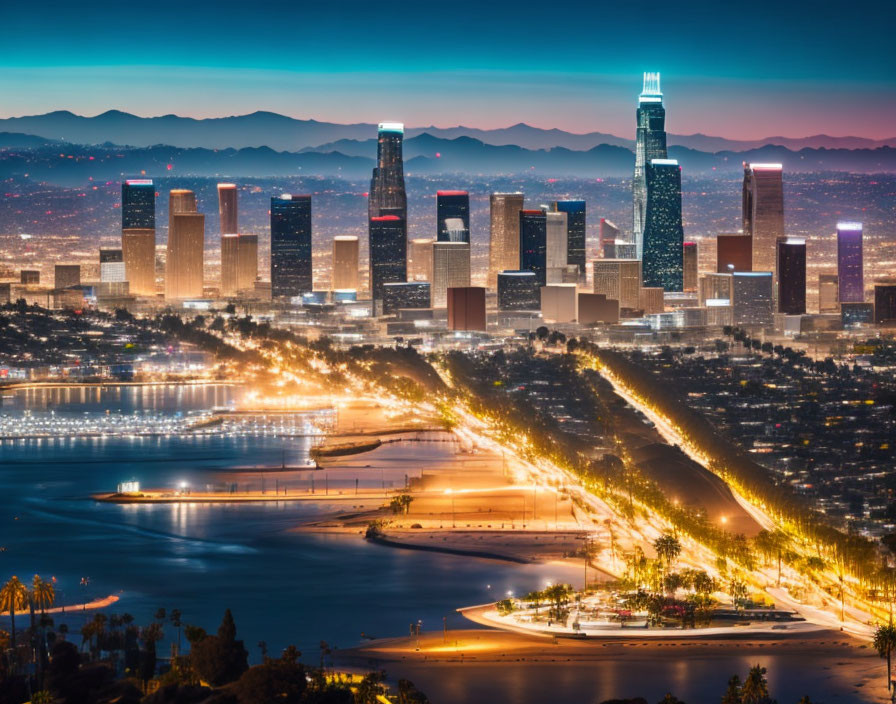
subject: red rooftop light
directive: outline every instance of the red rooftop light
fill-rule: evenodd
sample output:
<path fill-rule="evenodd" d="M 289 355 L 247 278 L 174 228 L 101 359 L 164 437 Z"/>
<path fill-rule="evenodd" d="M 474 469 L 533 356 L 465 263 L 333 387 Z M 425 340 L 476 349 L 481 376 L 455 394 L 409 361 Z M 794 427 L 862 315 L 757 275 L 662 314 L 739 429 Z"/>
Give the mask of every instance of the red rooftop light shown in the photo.
<path fill-rule="evenodd" d="M 381 216 L 375 216 L 371 218 L 372 223 L 373 222 L 394 221 L 398 221 L 402 218 L 396 215 L 385 215 Z"/>
<path fill-rule="evenodd" d="M 468 191 L 460 190 L 437 190 L 437 196 L 464 196 L 468 195 Z"/>

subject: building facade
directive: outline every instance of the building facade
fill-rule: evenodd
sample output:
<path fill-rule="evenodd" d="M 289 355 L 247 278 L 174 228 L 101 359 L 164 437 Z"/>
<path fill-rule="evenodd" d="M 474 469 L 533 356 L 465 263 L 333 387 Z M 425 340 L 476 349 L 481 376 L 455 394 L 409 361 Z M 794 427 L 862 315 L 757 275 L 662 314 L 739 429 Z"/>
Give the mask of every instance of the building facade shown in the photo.
<path fill-rule="evenodd" d="M 752 251 L 751 260 L 751 270 L 759 272 L 771 272 L 775 280 L 776 248 L 778 239 L 785 237 L 782 164 L 754 164 L 745 162 L 742 195 L 742 208 L 743 234 L 751 238 Z"/>
<path fill-rule="evenodd" d="M 642 240 L 642 281 L 644 287 L 658 287 L 668 291 L 683 291 L 683 248 L 684 240 L 681 210 L 681 171 L 677 161 L 669 159 L 652 159 L 647 166 L 647 199 Z"/>
<path fill-rule="evenodd" d="M 519 253 L 518 270 L 535 272 L 539 286 L 544 286 L 546 282 L 547 261 L 546 257 L 547 241 L 547 222 L 546 213 L 541 210 L 521 210 L 518 215 L 519 221 Z"/>
<path fill-rule="evenodd" d="M 863 227 L 861 223 L 845 223 L 837 223 L 837 256 L 840 302 L 858 303 L 865 301 L 864 280 L 863 243 Z"/>
<path fill-rule="evenodd" d="M 667 159 L 665 123 L 665 110 L 663 104 L 659 73 L 644 73 L 643 88 L 638 100 L 638 106 L 636 112 L 636 136 L 635 163 L 633 181 L 633 220 L 632 229 L 634 241 L 636 245 L 636 258 L 643 259 L 643 233 L 646 222 L 647 196 L 647 167 L 653 159 Z"/>
<path fill-rule="evenodd" d="M 777 258 L 778 312 L 790 315 L 801 315 L 806 313 L 806 242 L 804 238 L 780 238 L 777 243 Z"/>
<path fill-rule="evenodd" d="M 641 270 L 641 262 L 635 259 L 604 259 L 593 261 L 593 293 L 605 295 L 608 300 L 617 300 L 621 309 L 637 310 L 640 304 Z"/>
<path fill-rule="evenodd" d="M 437 195 L 437 241 L 462 241 L 470 244 L 470 209 L 469 192 L 460 190 L 438 190 Z M 452 228 L 448 228 L 448 219 L 459 219 L 462 223 L 462 227 L 457 227 L 456 223 L 452 223 Z"/>
<path fill-rule="evenodd" d="M 381 310 L 385 283 L 398 283 L 407 281 L 407 246 L 406 221 L 397 214 L 386 214 L 372 217 L 369 222 L 369 236 L 370 286 L 371 296 L 374 303 L 374 312 Z"/>
<path fill-rule="evenodd" d="M 717 239 L 716 273 L 730 274 L 736 271 L 752 271 L 752 239 L 749 235 L 737 234 L 718 234 Z"/>
<path fill-rule="evenodd" d="M 534 272 L 514 270 L 499 272 L 497 282 L 497 295 L 498 309 L 502 311 L 522 310 L 533 311 L 540 310 L 540 292 L 537 278 Z"/>
<path fill-rule="evenodd" d="M 238 233 L 237 186 L 232 183 L 218 183 L 217 187 L 219 211 L 220 235 Z"/>
<path fill-rule="evenodd" d="M 683 242 L 683 291 L 688 292 L 693 292 L 697 291 L 698 279 L 698 246 L 696 242 Z"/>
<path fill-rule="evenodd" d="M 333 242 L 333 257 L 332 268 L 333 272 L 331 288 L 335 290 L 347 290 L 352 289 L 357 291 L 360 285 L 359 264 L 359 239 L 355 236 L 335 236 Z"/>
<path fill-rule="evenodd" d="M 196 298 L 202 298 L 204 283 L 204 235 L 205 215 L 195 212 L 176 212 L 172 217 L 172 222 L 168 240 L 165 282 L 165 297 L 169 300 L 180 300 Z"/>
<path fill-rule="evenodd" d="M 490 197 L 490 233 L 488 287 L 492 289 L 496 288 L 498 274 L 503 271 L 519 270 L 520 264 L 520 214 L 524 206 L 524 195 L 519 192 L 514 193 L 493 193 Z"/>
<path fill-rule="evenodd" d="M 586 202 L 582 200 L 561 200 L 553 202 L 552 207 L 553 211 L 567 214 L 567 254 L 566 259 L 568 265 L 574 265 L 578 268 L 579 276 L 584 277 L 586 269 Z"/>
<path fill-rule="evenodd" d="M 296 297 L 313 290 L 312 257 L 312 199 L 310 195 L 285 194 L 271 198 L 270 222 L 271 240 L 270 268 L 272 296 L 276 298 L 281 297 Z"/>
<path fill-rule="evenodd" d="M 368 211 L 369 219 L 383 215 L 395 215 L 407 222 L 407 201 L 403 168 L 403 141 L 404 125 L 400 123 L 385 122 L 378 125 L 377 164 L 373 170 L 369 194 Z"/>
<path fill-rule="evenodd" d="M 433 308 L 446 308 L 448 288 L 456 288 L 469 287 L 471 280 L 470 249 L 469 243 L 461 242 L 442 241 L 433 243 L 432 249 L 433 257 L 432 271 L 431 304 Z"/>

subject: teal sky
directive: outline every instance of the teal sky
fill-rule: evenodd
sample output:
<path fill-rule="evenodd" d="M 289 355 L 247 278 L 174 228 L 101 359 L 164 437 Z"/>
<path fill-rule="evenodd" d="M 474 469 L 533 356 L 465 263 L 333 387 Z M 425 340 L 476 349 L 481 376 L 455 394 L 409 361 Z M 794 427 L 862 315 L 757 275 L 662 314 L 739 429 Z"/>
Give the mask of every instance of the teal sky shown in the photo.
<path fill-rule="evenodd" d="M 373 122 L 387 117 L 415 125 L 498 127 L 522 121 L 544 127 L 629 134 L 642 70 L 661 70 L 671 131 L 745 138 L 823 133 L 881 138 L 896 136 L 896 51 L 892 37 L 896 16 L 893 3 L 774 3 L 761 0 L 747 5 L 712 2 L 616 4 L 570 2 L 553 5 L 506 2 L 433 4 L 419 2 L 239 3 L 218 2 L 112 3 L 102 0 L 93 3 L 5 4 L 0 14 L 4 28 L 0 51 L 0 116 L 11 116 L 65 109 L 88 115 L 115 108 L 143 115 L 176 114 L 204 117 L 272 110 L 297 117 L 344 122 Z"/>

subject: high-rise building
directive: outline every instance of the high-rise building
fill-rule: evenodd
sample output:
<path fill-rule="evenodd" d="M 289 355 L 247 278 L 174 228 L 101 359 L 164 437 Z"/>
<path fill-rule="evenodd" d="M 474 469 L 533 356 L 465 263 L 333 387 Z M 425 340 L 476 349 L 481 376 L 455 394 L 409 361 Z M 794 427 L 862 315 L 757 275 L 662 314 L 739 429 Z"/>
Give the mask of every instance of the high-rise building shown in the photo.
<path fill-rule="evenodd" d="M 384 215 L 394 215 L 407 223 L 407 202 L 403 169 L 403 158 L 402 151 L 404 127 L 401 123 L 385 122 L 378 125 L 377 165 L 373 170 L 369 194 L 368 211 L 369 219 Z"/>
<path fill-rule="evenodd" d="M 437 195 L 437 241 L 457 241 L 470 242 L 470 210 L 469 195 L 467 191 L 457 190 L 438 190 Z M 454 222 L 450 228 L 446 222 L 450 219 L 459 219 L 462 223 L 460 228 Z"/>
<path fill-rule="evenodd" d="M 383 314 L 390 314 L 402 309 L 412 309 L 429 308 L 431 299 L 431 286 L 429 282 L 392 282 L 383 284 L 383 295 L 382 308 Z"/>
<path fill-rule="evenodd" d="M 804 238 L 787 237 L 779 239 L 777 243 L 777 258 L 778 312 L 790 315 L 801 315 L 806 313 L 806 242 Z"/>
<path fill-rule="evenodd" d="M 751 270 L 759 272 L 771 272 L 775 281 L 776 245 L 779 238 L 785 237 L 782 164 L 754 164 L 744 162 L 744 173 L 742 201 L 743 234 L 751 238 L 752 249 Z"/>
<path fill-rule="evenodd" d="M 546 283 L 563 283 L 564 276 L 567 265 L 568 216 L 566 212 L 545 212 L 546 243 L 545 247 Z"/>
<path fill-rule="evenodd" d="M 896 323 L 896 281 L 891 281 L 887 282 L 877 282 L 874 286 L 874 321 L 879 324 L 892 324 Z"/>
<path fill-rule="evenodd" d="M 544 286 L 546 282 L 546 271 L 547 221 L 545 212 L 541 210 L 521 210 L 518 215 L 519 221 L 519 259 L 518 266 L 519 270 L 526 270 L 535 272 L 540 286 Z"/>
<path fill-rule="evenodd" d="M 498 274 L 497 283 L 497 289 L 498 309 L 502 311 L 521 310 L 535 311 L 540 309 L 540 290 L 535 273 L 530 271 L 505 271 Z"/>
<path fill-rule="evenodd" d="M 151 228 L 130 228 L 122 231 L 122 252 L 125 274 L 125 278 L 129 283 L 129 289 L 131 294 L 142 296 L 156 296 L 156 230 Z"/>
<path fill-rule="evenodd" d="M 617 240 L 621 241 L 621 233 L 618 227 L 613 223 L 605 218 L 601 218 L 599 227 L 598 250 L 602 254 L 604 251 L 605 243 L 611 242 L 615 244 Z M 617 258 L 615 256 L 611 258 Z"/>
<path fill-rule="evenodd" d="M 449 288 L 458 288 L 469 287 L 471 279 L 470 264 L 470 243 L 444 241 L 433 243 L 433 260 L 432 271 L 431 304 L 433 308 L 445 308 L 447 304 L 447 294 Z"/>
<path fill-rule="evenodd" d="M 518 193 L 493 193 L 490 197 L 490 237 L 488 287 L 494 289 L 497 285 L 497 277 L 500 272 L 518 270 L 520 266 L 520 213 L 524 205 L 524 194 Z"/>
<path fill-rule="evenodd" d="M 647 199 L 647 167 L 653 159 L 667 159 L 665 123 L 665 114 L 660 87 L 660 73 L 644 73 L 643 88 L 638 100 L 636 137 L 635 163 L 633 182 L 633 235 L 636 246 L 636 258 L 643 259 L 643 233 L 646 222 Z"/>
<path fill-rule="evenodd" d="M 447 290 L 447 326 L 449 330 L 460 331 L 486 331 L 486 322 L 485 287 L 452 287 Z"/>
<path fill-rule="evenodd" d="M 335 236 L 333 242 L 333 275 L 331 288 L 335 290 L 346 290 L 351 289 L 358 290 L 360 285 L 359 270 L 359 239 L 355 236 Z"/>
<path fill-rule="evenodd" d="M 861 223 L 847 222 L 837 223 L 837 255 L 840 302 L 864 302 L 865 298 L 864 284 L 863 241 L 863 227 Z"/>
<path fill-rule="evenodd" d="M 405 282 L 407 277 L 407 246 L 406 221 L 396 213 L 371 217 L 369 223 L 369 236 L 370 288 L 375 313 L 380 309 L 383 298 L 383 286 L 387 283 Z"/>
<path fill-rule="evenodd" d="M 641 262 L 635 259 L 593 260 L 593 293 L 605 295 L 608 300 L 617 300 L 621 309 L 637 310 L 640 306 L 639 295 L 641 284 Z"/>
<path fill-rule="evenodd" d="M 683 249 L 683 291 L 688 292 L 692 292 L 697 291 L 698 279 L 698 246 L 696 242 L 684 242 Z"/>
<path fill-rule="evenodd" d="M 62 289 L 81 286 L 80 265 L 70 264 L 57 264 L 54 268 L 54 287 L 57 289 Z"/>
<path fill-rule="evenodd" d="M 23 270 L 20 271 L 20 283 L 23 285 L 40 285 L 40 270 Z"/>
<path fill-rule="evenodd" d="M 167 257 L 165 281 L 165 298 L 171 300 L 179 300 L 203 297 L 204 271 L 204 215 L 196 212 L 175 212 L 171 219 L 167 249 Z"/>
<path fill-rule="evenodd" d="M 621 259 L 636 260 L 637 248 L 634 243 L 629 243 L 619 239 L 614 241 L 610 240 L 603 243 L 602 255 L 606 259 Z"/>
<path fill-rule="evenodd" d="M 169 193 L 169 239 L 170 237 L 170 232 L 173 227 L 173 219 L 175 214 L 184 213 L 193 213 L 197 212 L 197 203 L 195 193 L 188 189 L 172 189 Z"/>
<path fill-rule="evenodd" d="M 258 279 L 258 235 L 240 234 L 238 245 L 237 288 L 237 293 L 253 291 L 253 296 L 255 284 Z"/>
<path fill-rule="evenodd" d="M 238 289 L 239 243 L 239 234 L 233 233 L 221 235 L 221 288 L 220 293 L 222 297 L 231 297 L 235 296 Z"/>
<path fill-rule="evenodd" d="M 271 238 L 271 288 L 273 297 L 296 297 L 313 290 L 312 259 L 312 199 L 310 195 L 284 194 L 280 196 L 271 198 L 270 222 Z"/>
<path fill-rule="evenodd" d="M 645 287 L 660 287 L 667 291 L 683 291 L 683 248 L 684 238 L 682 224 L 681 197 L 681 170 L 676 159 L 652 159 L 646 167 L 647 198 L 642 239 L 642 280 Z"/>
<path fill-rule="evenodd" d="M 433 257 L 432 253 L 434 240 L 430 238 L 415 238 L 410 241 L 409 246 L 408 279 L 412 281 L 432 281 L 432 269 Z"/>
<path fill-rule="evenodd" d="M 665 311 L 664 294 L 663 288 L 659 287 L 641 287 L 639 291 L 639 307 L 645 315 L 661 314 Z"/>
<path fill-rule="evenodd" d="M 217 186 L 219 209 L 220 231 L 221 235 L 228 234 L 238 233 L 237 186 L 232 183 L 219 183 Z"/>
<path fill-rule="evenodd" d="M 818 284 L 819 292 L 819 313 L 834 313 L 839 312 L 839 282 L 837 274 L 819 274 Z"/>
<path fill-rule="evenodd" d="M 582 200 L 562 200 L 553 202 L 552 207 L 553 211 L 567 214 L 567 265 L 577 265 L 579 276 L 584 277 L 585 273 L 586 253 L 586 202 Z"/>
<path fill-rule="evenodd" d="M 575 322 L 577 318 L 577 284 L 550 284 L 541 287 L 541 310 L 543 319 L 549 322 L 560 323 Z"/>
<path fill-rule="evenodd" d="M 101 249 L 99 251 L 100 273 L 100 280 L 104 283 L 120 283 L 126 281 L 126 275 L 122 249 Z"/>
<path fill-rule="evenodd" d="M 726 305 L 730 305 L 733 296 L 732 285 L 733 287 L 732 274 L 728 273 L 717 273 L 713 274 L 708 274 L 700 278 L 699 283 L 699 294 L 698 301 L 700 306 L 706 306 L 711 305 L 709 301 L 726 301 Z"/>
<path fill-rule="evenodd" d="M 733 272 L 732 277 L 732 297 L 733 321 L 735 325 L 762 326 L 769 326 L 773 324 L 773 274 L 769 271 L 753 271 L 751 272 Z"/>
<path fill-rule="evenodd" d="M 122 230 L 131 229 L 155 229 L 155 191 L 153 181 L 149 179 L 128 179 L 122 183 Z"/>
<path fill-rule="evenodd" d="M 717 261 L 716 272 L 728 274 L 738 271 L 752 271 L 752 239 L 749 235 L 720 233 L 717 237 Z"/>

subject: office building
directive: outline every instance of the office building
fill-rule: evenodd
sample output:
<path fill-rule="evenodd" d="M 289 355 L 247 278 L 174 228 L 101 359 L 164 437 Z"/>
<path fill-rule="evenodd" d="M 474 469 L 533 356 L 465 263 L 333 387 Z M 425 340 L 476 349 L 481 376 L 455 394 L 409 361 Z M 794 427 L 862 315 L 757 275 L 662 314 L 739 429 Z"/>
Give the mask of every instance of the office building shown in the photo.
<path fill-rule="evenodd" d="M 403 123 L 385 122 L 378 125 L 377 164 L 373 171 L 369 193 L 368 212 L 368 219 L 385 215 L 395 215 L 403 222 L 407 223 L 407 202 L 403 169 Z"/>
<path fill-rule="evenodd" d="M 173 227 L 173 219 L 176 214 L 185 213 L 197 213 L 197 200 L 194 192 L 187 189 L 172 189 L 169 192 L 169 237 L 170 240 L 170 233 Z"/>
<path fill-rule="evenodd" d="M 359 239 L 355 236 L 335 236 L 333 242 L 333 274 L 331 288 L 335 290 L 358 290 L 360 286 L 359 265 Z"/>
<path fill-rule="evenodd" d="M 823 314 L 828 313 L 835 313 L 839 312 L 839 283 L 837 274 L 819 274 L 818 282 L 819 296 L 819 313 Z"/>
<path fill-rule="evenodd" d="M 586 202 L 582 200 L 561 200 L 553 202 L 552 211 L 567 214 L 567 265 L 575 265 L 578 269 L 578 275 L 584 278 L 586 266 Z"/>
<path fill-rule="evenodd" d="M 519 270 L 535 271 L 539 286 L 544 286 L 546 282 L 547 221 L 545 212 L 541 210 L 521 210 L 518 215 L 519 221 Z"/>
<path fill-rule="evenodd" d="M 514 193 L 493 193 L 490 197 L 490 235 L 488 287 L 494 289 L 497 285 L 497 277 L 500 272 L 518 270 L 520 266 L 520 214 L 524 206 L 524 194 L 518 192 Z"/>
<path fill-rule="evenodd" d="M 431 298 L 433 308 L 445 308 L 447 304 L 447 293 L 449 288 L 458 288 L 469 287 L 471 282 L 470 259 L 470 244 L 463 242 L 437 241 L 432 246 L 433 256 Z"/>
<path fill-rule="evenodd" d="M 61 289 L 76 287 L 81 285 L 80 270 L 80 265 L 66 264 L 57 264 L 54 268 L 54 288 Z"/>
<path fill-rule="evenodd" d="M 447 325 L 449 330 L 456 331 L 486 331 L 486 322 L 485 287 L 452 287 L 447 290 Z"/>
<path fill-rule="evenodd" d="M 219 209 L 220 235 L 238 233 L 237 188 L 235 184 L 231 183 L 218 183 L 217 188 Z"/>
<path fill-rule="evenodd" d="M 313 290 L 312 257 L 312 199 L 310 195 L 285 194 L 271 198 L 270 222 L 271 242 L 270 268 L 272 296 L 276 298 L 285 297 L 296 297 Z"/>
<path fill-rule="evenodd" d="M 431 300 L 431 286 L 429 282 L 392 282 L 383 284 L 382 311 L 384 315 L 391 314 L 402 309 L 414 309 L 429 308 Z"/>
<path fill-rule="evenodd" d="M 777 243 L 777 260 L 778 312 L 789 315 L 801 315 L 806 313 L 806 242 L 804 238 L 789 237 L 779 239 Z"/>
<path fill-rule="evenodd" d="M 615 243 L 617 240 L 622 241 L 620 229 L 615 224 L 605 218 L 601 218 L 599 226 L 598 246 L 598 250 L 601 254 L 604 250 L 605 243 Z M 614 256 L 610 258 L 618 258 Z"/>
<path fill-rule="evenodd" d="M 540 290 L 535 272 L 518 270 L 499 272 L 497 280 L 497 293 L 498 309 L 502 311 L 517 310 L 526 310 L 532 311 L 540 309 Z"/>
<path fill-rule="evenodd" d="M 153 181 L 149 179 L 128 179 L 122 183 L 122 230 L 133 229 L 155 229 L 155 191 Z"/>
<path fill-rule="evenodd" d="M 434 240 L 430 238 L 415 238 L 410 241 L 409 250 L 408 273 L 408 279 L 412 281 L 432 281 L 432 269 L 433 257 L 432 253 Z"/>
<path fill-rule="evenodd" d="M 735 325 L 752 326 L 769 326 L 773 324 L 774 317 L 773 310 L 773 274 L 769 271 L 753 271 L 751 272 L 736 272 L 732 274 L 732 297 L 733 321 Z"/>
<path fill-rule="evenodd" d="M 618 300 L 610 300 L 604 294 L 586 293 L 578 293 L 578 300 L 577 319 L 580 325 L 607 324 L 618 324 L 620 308 Z"/>
<path fill-rule="evenodd" d="M 577 318 L 577 286 L 573 284 L 551 284 L 541 287 L 541 310 L 543 319 L 547 322 L 558 323 L 576 322 Z"/>
<path fill-rule="evenodd" d="M 717 235 L 716 272 L 728 274 L 738 271 L 743 272 L 752 270 L 752 239 L 749 235 L 737 234 L 722 234 Z"/>
<path fill-rule="evenodd" d="M 782 164 L 753 164 L 744 162 L 744 173 L 742 199 L 743 234 L 751 238 L 752 249 L 751 270 L 759 272 L 771 272 L 775 281 L 776 245 L 779 238 L 785 237 Z"/>
<path fill-rule="evenodd" d="M 155 296 L 157 291 L 156 282 L 156 230 L 151 228 L 130 228 L 122 231 L 122 255 L 124 266 L 125 278 L 129 283 L 129 289 L 131 294 L 139 296 Z"/>
<path fill-rule="evenodd" d="M 226 297 L 233 297 L 244 294 L 253 288 L 258 272 L 258 240 L 257 235 L 225 234 L 221 236 L 221 296 Z"/>
<path fill-rule="evenodd" d="M 635 259 L 604 259 L 593 261 L 593 293 L 605 295 L 608 300 L 617 300 L 621 309 L 635 310 L 640 307 L 641 269 L 641 263 Z"/>
<path fill-rule="evenodd" d="M 405 282 L 407 278 L 407 247 L 406 222 L 399 214 L 387 214 L 372 217 L 369 222 L 369 236 L 370 288 L 375 314 L 380 310 L 384 292 L 383 286 L 387 283 Z"/>
<path fill-rule="evenodd" d="M 126 281 L 126 275 L 122 249 L 99 249 L 100 275 L 100 280 L 104 283 L 120 283 Z"/>
<path fill-rule="evenodd" d="M 708 274 L 700 278 L 699 283 L 699 293 L 698 302 L 700 306 L 706 306 L 710 305 L 710 301 L 725 301 L 728 306 L 732 299 L 733 274 L 716 273 L 714 274 Z"/>
<path fill-rule="evenodd" d="M 888 282 L 879 282 L 874 284 L 874 321 L 879 324 L 884 324 L 891 325 L 896 324 L 896 281 L 890 281 Z"/>
<path fill-rule="evenodd" d="M 462 241 L 470 244 L 470 204 L 468 192 L 459 190 L 438 190 L 437 195 L 437 241 Z M 447 224 L 449 220 L 461 220 L 460 226 L 456 223 Z"/>
<path fill-rule="evenodd" d="M 698 279 L 698 246 L 696 242 L 684 242 L 683 249 L 683 291 L 688 292 L 693 292 L 697 291 Z"/>
<path fill-rule="evenodd" d="M 20 283 L 23 285 L 40 285 L 40 270 L 23 270 L 20 271 Z"/>
<path fill-rule="evenodd" d="M 861 223 L 845 222 L 837 224 L 837 255 L 839 290 L 839 302 L 864 302 L 865 298 L 864 286 L 863 239 L 863 227 Z"/>
<path fill-rule="evenodd" d="M 852 303 L 843 301 L 840 305 L 841 321 L 841 325 L 846 328 L 863 325 L 871 325 L 875 320 L 875 307 L 873 303 L 856 302 Z"/>
<path fill-rule="evenodd" d="M 603 244 L 602 256 L 606 259 L 617 259 L 636 260 L 636 244 L 617 239 L 614 241 L 605 241 Z"/>
<path fill-rule="evenodd" d="M 648 194 L 647 167 L 655 159 L 663 160 L 667 158 L 665 123 L 665 114 L 660 87 L 660 73 L 644 73 L 643 89 L 638 99 L 636 136 L 635 164 L 633 182 L 633 236 L 636 247 L 636 258 L 643 260 L 643 234 L 646 223 Z"/>
<path fill-rule="evenodd" d="M 170 300 L 183 300 L 203 297 L 204 271 L 204 215 L 196 212 L 175 212 L 171 219 L 171 227 L 168 238 L 165 283 L 165 299 Z"/>
<path fill-rule="evenodd" d="M 681 210 L 681 171 L 677 161 L 670 159 L 652 159 L 646 166 L 647 197 L 642 238 L 642 281 L 645 288 L 659 287 L 667 291 L 683 291 L 683 246 L 684 240 Z"/>
<path fill-rule="evenodd" d="M 563 283 L 567 262 L 568 215 L 564 212 L 546 212 L 545 217 L 546 243 L 545 247 L 546 269 L 546 283 Z"/>
<path fill-rule="evenodd" d="M 644 315 L 651 315 L 660 314 L 665 311 L 664 290 L 660 287 L 641 287 L 639 290 L 639 307 L 642 311 Z"/>

